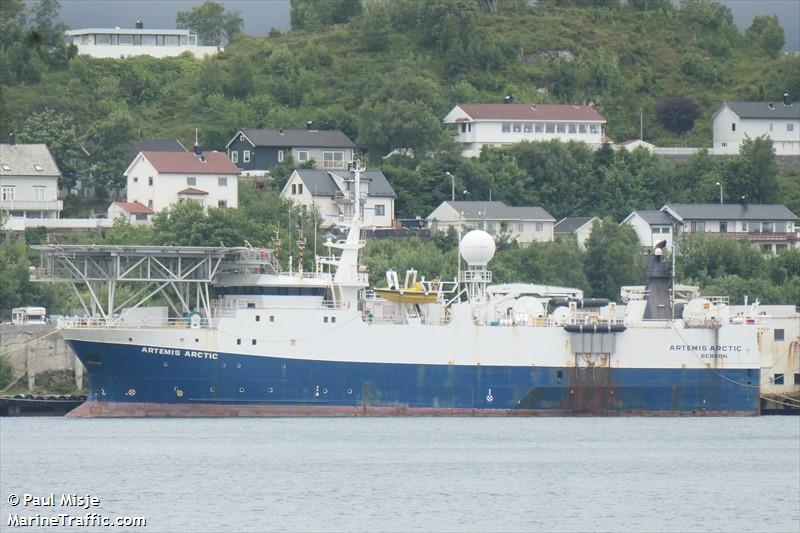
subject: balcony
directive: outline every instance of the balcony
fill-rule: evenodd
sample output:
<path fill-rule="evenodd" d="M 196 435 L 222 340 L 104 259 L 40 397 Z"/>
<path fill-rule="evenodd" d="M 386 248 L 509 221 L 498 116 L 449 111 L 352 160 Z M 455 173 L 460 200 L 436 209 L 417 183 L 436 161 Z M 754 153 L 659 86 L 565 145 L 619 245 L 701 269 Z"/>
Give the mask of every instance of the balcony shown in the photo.
<path fill-rule="evenodd" d="M 63 211 L 63 202 L 60 200 L 0 200 L 0 209 L 11 211 Z"/>
<path fill-rule="evenodd" d="M 800 233 L 796 232 L 693 232 L 689 231 L 682 234 L 691 238 L 692 236 L 705 237 L 713 237 L 720 236 L 740 240 L 747 240 L 757 243 L 787 243 L 800 242 Z"/>

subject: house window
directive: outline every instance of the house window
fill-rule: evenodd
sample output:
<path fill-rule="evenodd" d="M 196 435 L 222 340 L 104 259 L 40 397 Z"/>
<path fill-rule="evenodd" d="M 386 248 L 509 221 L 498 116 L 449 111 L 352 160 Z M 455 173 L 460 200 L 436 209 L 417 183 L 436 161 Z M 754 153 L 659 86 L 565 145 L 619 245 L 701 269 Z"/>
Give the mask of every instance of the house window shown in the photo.
<path fill-rule="evenodd" d="M 149 186 L 153 186 L 153 177 L 151 176 L 149 177 L 148 178 L 148 184 Z"/>
<path fill-rule="evenodd" d="M 139 221 L 143 221 L 147 220 L 147 214 L 144 214 L 140 213 L 135 215 L 135 219 Z"/>
<path fill-rule="evenodd" d="M 794 385 L 800 385 L 800 373 L 795 373 L 794 376 Z"/>
<path fill-rule="evenodd" d="M 773 130 L 773 123 L 770 123 L 770 132 L 774 131 Z"/>
<path fill-rule="evenodd" d="M 655 234 L 660 234 L 661 232 L 661 228 L 659 227 L 653 227 L 652 229 L 652 233 Z"/>
<path fill-rule="evenodd" d="M 385 214 L 385 205 L 381 204 L 376 204 L 374 208 L 374 212 L 376 216 L 384 216 Z"/>
<path fill-rule="evenodd" d="M 251 154 L 250 150 L 244 150 L 243 153 L 243 162 L 247 163 L 251 161 Z"/>
<path fill-rule="evenodd" d="M 531 133 L 533 130 L 533 124 L 528 122 L 527 122 L 523 124 L 523 131 L 526 133 Z"/>
<path fill-rule="evenodd" d="M 520 232 L 520 233 L 524 231 L 524 224 L 522 223 L 518 223 L 518 232 Z"/>
<path fill-rule="evenodd" d="M 557 125 L 557 133 L 565 133 L 566 131 L 566 124 L 560 123 L 558 124 Z"/>
<path fill-rule="evenodd" d="M 732 123 L 731 126 L 731 131 L 734 132 L 736 131 L 736 123 Z"/>
<path fill-rule="evenodd" d="M 494 222 L 487 222 L 487 229 L 486 231 L 490 233 L 495 233 L 496 229 L 496 223 Z"/>
<path fill-rule="evenodd" d="M 147 46 L 155 46 L 156 44 L 156 36 L 154 35 L 143 35 L 142 38 L 142 45 Z"/>
<path fill-rule="evenodd" d="M 152 200 L 148 200 L 148 207 L 151 209 L 153 209 L 153 200 L 151 199 Z"/>
<path fill-rule="evenodd" d="M 744 232 L 748 232 L 749 230 L 749 226 L 748 222 L 742 222 L 741 224 L 743 233 Z"/>
<path fill-rule="evenodd" d="M 705 232 L 705 222 L 703 221 L 691 221 L 690 224 L 690 231 L 692 232 L 696 232 L 701 233 Z"/>
<path fill-rule="evenodd" d="M 544 124 L 542 123 L 535 123 L 534 126 L 535 133 L 543 133 L 544 131 Z"/>
<path fill-rule="evenodd" d="M 513 132 L 518 133 L 522 131 L 522 124 L 518 122 L 514 122 L 516 123 L 513 123 Z"/>
<path fill-rule="evenodd" d="M 794 130 L 794 123 L 787 123 L 787 131 L 789 132 L 793 132 Z"/>
<path fill-rule="evenodd" d="M 543 230 L 543 223 L 539 222 L 538 221 L 535 225 L 535 231 L 538 232 L 542 232 Z"/>
<path fill-rule="evenodd" d="M 324 151 L 323 154 L 323 168 L 344 168 L 344 152 L 340 151 Z"/>
<path fill-rule="evenodd" d="M 245 138 L 244 134 L 240 133 L 239 137 L 239 141 L 242 142 L 244 142 Z"/>
<path fill-rule="evenodd" d="M 720 221 L 719 226 L 719 232 L 722 233 L 727 233 L 728 229 L 727 228 L 727 221 Z"/>
<path fill-rule="evenodd" d="M 307 151 L 298 151 L 297 154 L 298 158 L 298 162 L 307 162 L 309 159 L 309 152 Z"/>
<path fill-rule="evenodd" d="M 196 186 L 196 177 L 187 177 L 187 185 L 190 186 Z"/>
<path fill-rule="evenodd" d="M 582 134 L 583 134 L 587 133 L 587 129 L 586 124 L 579 124 L 578 127 L 578 132 Z"/>
<path fill-rule="evenodd" d="M 589 131 L 591 134 L 595 134 L 599 133 L 599 125 L 595 124 L 590 124 L 589 127 Z"/>
<path fill-rule="evenodd" d="M 296 196 L 297 192 L 296 184 L 292 184 L 291 189 L 291 194 Z"/>
<path fill-rule="evenodd" d="M 138 177 L 133 177 L 133 183 L 138 183 Z"/>
<path fill-rule="evenodd" d="M 5 201 L 14 201 L 15 197 L 15 186 L 3 186 L 0 190 L 0 200 Z"/>
<path fill-rule="evenodd" d="M 228 184 L 227 177 L 218 177 L 218 186 L 221 187 L 227 187 Z"/>
<path fill-rule="evenodd" d="M 773 384 L 778 385 L 783 385 L 784 383 L 784 374 L 780 373 L 781 374 L 777 373 L 773 375 Z"/>
<path fill-rule="evenodd" d="M 775 329 L 774 332 L 774 340 L 777 341 L 784 341 L 785 339 L 785 334 L 784 329 Z"/>
<path fill-rule="evenodd" d="M 467 124 L 465 123 L 461 123 L 460 125 L 461 133 L 466 133 L 467 129 Z"/>
<path fill-rule="evenodd" d="M 277 157 L 279 163 L 284 161 L 284 151 L 282 150 L 278 150 Z"/>
<path fill-rule="evenodd" d="M 547 123 L 546 126 L 546 133 L 555 133 L 555 131 L 556 127 L 554 123 Z"/>
<path fill-rule="evenodd" d="M 303 193 L 303 185 L 304 184 L 300 183 L 298 184 L 297 185 L 297 194 L 302 195 Z"/>
<path fill-rule="evenodd" d="M 571 134 L 573 134 L 577 133 L 577 124 L 574 124 L 572 123 L 568 125 L 568 132 Z"/>
<path fill-rule="evenodd" d="M 218 207 L 221 208 L 226 208 L 227 206 L 227 200 L 219 200 L 218 203 Z"/>
<path fill-rule="evenodd" d="M 35 186 L 34 188 L 33 186 L 34 200 L 37 201 L 44 201 L 45 199 L 45 187 L 41 186 Z"/>
<path fill-rule="evenodd" d="M 503 133 L 506 133 L 511 132 L 511 127 L 512 127 L 510 122 L 503 122 L 501 128 Z"/>
<path fill-rule="evenodd" d="M 232 162 L 237 163 L 238 163 L 238 151 L 232 151 L 231 154 L 231 158 Z"/>

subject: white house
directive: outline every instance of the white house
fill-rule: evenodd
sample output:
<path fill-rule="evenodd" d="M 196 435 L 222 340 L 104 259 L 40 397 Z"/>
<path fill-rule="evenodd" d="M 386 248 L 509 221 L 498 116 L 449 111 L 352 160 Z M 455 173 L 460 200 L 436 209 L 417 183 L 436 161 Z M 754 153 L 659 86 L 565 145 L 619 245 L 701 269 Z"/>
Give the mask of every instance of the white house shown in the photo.
<path fill-rule="evenodd" d="M 621 223 L 631 225 L 636 233 L 641 245 L 646 248 L 651 249 L 659 242 L 666 240 L 666 249 L 671 250 L 673 245 L 673 229 L 674 219 L 667 212 L 660 210 L 636 210 L 625 218 Z"/>
<path fill-rule="evenodd" d="M 686 235 L 709 233 L 721 235 L 731 238 L 749 241 L 760 246 L 766 252 L 777 253 L 792 247 L 800 247 L 800 228 L 798 216 L 781 204 L 666 204 L 661 210 L 669 215 L 681 225 L 680 231 Z"/>
<path fill-rule="evenodd" d="M 238 182 L 239 170 L 228 158 L 226 154 L 219 152 L 202 152 L 198 149 L 194 152 L 142 152 L 137 155 L 124 173 L 127 179 L 127 203 L 139 202 L 157 213 L 175 203 L 186 201 L 195 201 L 206 207 L 238 207 Z"/>
<path fill-rule="evenodd" d="M 782 102 L 756 102 L 748 101 L 724 102 L 712 117 L 713 123 L 713 154 L 738 154 L 742 142 L 747 138 L 754 138 L 765 135 L 772 140 L 776 155 L 800 155 L 800 104 L 794 103 L 786 96 Z"/>
<path fill-rule="evenodd" d="M 144 225 L 150 223 L 152 217 L 155 212 L 151 209 L 139 202 L 127 202 L 117 201 L 112 203 L 108 209 L 108 219 L 112 221 L 117 218 L 122 218 L 128 223 L 132 225 Z"/>
<path fill-rule="evenodd" d="M 554 231 L 555 238 L 570 238 L 574 235 L 577 240 L 578 244 L 581 249 L 585 249 L 585 245 L 595 224 L 601 222 L 598 217 L 593 216 L 591 217 L 568 217 L 564 218 L 554 225 Z"/>
<path fill-rule="evenodd" d="M 563 142 L 574 141 L 584 142 L 593 147 L 599 147 L 604 141 L 603 125 L 607 122 L 593 106 L 534 104 L 458 104 L 444 117 L 444 123 L 453 125 L 454 140 L 463 144 L 463 154 L 466 158 L 479 156 L 482 145 L 504 146 L 526 141 L 545 141 L 558 140 Z"/>
<path fill-rule="evenodd" d="M 281 196 L 303 206 L 306 210 L 316 209 L 321 217 L 323 227 L 330 227 L 336 222 L 354 213 L 354 177 L 352 172 L 345 170 L 339 171 L 304 169 L 296 169 L 292 174 L 281 192 Z M 365 221 L 377 228 L 393 228 L 396 195 L 382 171 L 366 171 L 361 173 L 361 186 L 362 216 Z"/>
<path fill-rule="evenodd" d="M 466 230 L 471 229 L 482 229 L 495 236 L 504 236 L 514 240 L 523 246 L 532 242 L 548 242 L 554 240 L 554 225 L 556 221 L 547 211 L 540 207 L 511 207 L 500 201 L 443 201 L 427 218 L 429 227 L 434 231 L 446 232 L 450 228 Z"/>
<path fill-rule="evenodd" d="M 144 29 L 142 22 L 137 22 L 135 29 L 125 28 L 88 28 L 66 31 L 67 40 L 78 48 L 78 54 L 99 58 L 123 58 L 144 55 L 160 58 L 176 56 L 188 52 L 199 58 L 217 54 L 222 49 L 215 46 L 199 46 L 196 35 L 185 29 Z"/>
<path fill-rule="evenodd" d="M 630 139 L 616 144 L 612 147 L 616 150 L 622 150 L 633 151 L 638 148 L 642 148 L 648 151 L 652 152 L 656 150 L 656 146 L 648 142 L 644 141 L 640 139 Z"/>
<path fill-rule="evenodd" d="M 0 209 L 13 218 L 50 219 L 59 219 L 63 206 L 62 201 L 58 199 L 58 180 L 61 172 L 45 144 L 16 144 L 12 133 L 9 144 L 0 144 Z"/>
<path fill-rule="evenodd" d="M 790 248 L 800 246 L 800 226 L 798 217 L 782 204 L 667 204 L 658 211 L 648 210 L 636 210 L 622 221 L 633 226 L 642 245 L 649 248 L 662 240 L 666 240 L 668 249 L 672 249 L 674 226 L 683 235 L 689 237 L 699 234 L 714 234 L 740 240 L 747 240 L 760 246 L 765 252 L 777 253 Z"/>

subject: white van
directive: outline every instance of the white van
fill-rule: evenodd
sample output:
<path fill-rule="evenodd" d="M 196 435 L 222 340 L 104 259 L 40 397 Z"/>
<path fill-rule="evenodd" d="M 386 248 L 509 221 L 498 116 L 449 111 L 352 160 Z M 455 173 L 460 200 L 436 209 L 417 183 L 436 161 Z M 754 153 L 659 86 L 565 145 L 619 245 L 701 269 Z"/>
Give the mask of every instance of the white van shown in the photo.
<path fill-rule="evenodd" d="M 46 315 L 46 309 L 43 307 L 22 307 L 12 309 L 12 324 L 18 325 L 39 324 L 47 324 Z"/>

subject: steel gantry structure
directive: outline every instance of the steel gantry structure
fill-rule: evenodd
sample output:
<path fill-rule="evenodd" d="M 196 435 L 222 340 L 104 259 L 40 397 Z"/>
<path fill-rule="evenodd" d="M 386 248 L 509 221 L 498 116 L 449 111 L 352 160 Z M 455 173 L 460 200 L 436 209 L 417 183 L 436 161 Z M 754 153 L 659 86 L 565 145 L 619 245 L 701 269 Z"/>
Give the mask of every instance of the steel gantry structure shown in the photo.
<path fill-rule="evenodd" d="M 274 256 L 270 250 L 245 247 L 126 246 L 109 245 L 36 245 L 31 247 L 40 252 L 40 266 L 31 272 L 31 280 L 41 282 L 66 282 L 72 286 L 86 314 L 112 321 L 116 310 L 137 308 L 158 294 L 162 294 L 169 307 L 179 316 L 197 309 L 206 317 L 211 317 L 211 302 L 209 288 L 216 275 L 222 272 L 274 272 L 278 270 Z M 132 292 L 118 303 L 119 288 L 122 284 L 133 286 Z M 79 288 L 84 286 L 89 294 L 86 299 Z"/>

